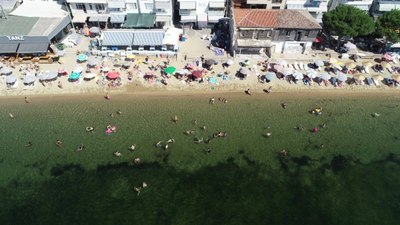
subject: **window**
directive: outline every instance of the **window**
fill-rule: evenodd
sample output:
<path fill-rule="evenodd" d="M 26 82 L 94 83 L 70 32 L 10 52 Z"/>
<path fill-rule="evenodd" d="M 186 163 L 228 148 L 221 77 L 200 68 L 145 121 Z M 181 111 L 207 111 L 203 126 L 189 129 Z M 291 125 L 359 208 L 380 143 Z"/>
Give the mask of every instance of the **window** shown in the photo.
<path fill-rule="evenodd" d="M 89 9 L 92 10 L 93 10 L 93 5 L 91 4 L 87 4 L 89 5 Z"/>
<path fill-rule="evenodd" d="M 136 10 L 137 8 L 137 3 L 126 3 L 126 8 L 129 10 Z"/>
<path fill-rule="evenodd" d="M 105 6 L 102 4 L 96 4 L 95 6 L 97 11 L 105 10 Z"/>
<path fill-rule="evenodd" d="M 271 31 L 267 30 L 260 30 L 262 31 L 258 31 L 257 39 L 266 39 L 271 36 Z"/>
<path fill-rule="evenodd" d="M 282 0 L 272 0 L 272 3 L 282 3 Z"/>
<path fill-rule="evenodd" d="M 304 37 L 308 37 L 310 33 L 310 31 L 305 31 L 304 33 Z"/>
<path fill-rule="evenodd" d="M 290 36 L 291 35 L 291 31 L 286 31 L 285 34 L 286 36 Z"/>
<path fill-rule="evenodd" d="M 251 39 L 253 36 L 253 31 L 251 30 L 242 30 L 241 32 L 240 30 L 239 36 L 242 38 Z"/>
<path fill-rule="evenodd" d="M 81 3 L 76 3 L 76 9 L 83 10 L 85 9 L 85 5 Z"/>
<path fill-rule="evenodd" d="M 274 10 L 279 9 L 280 9 L 280 6 L 272 6 L 272 9 L 276 9 Z"/>
<path fill-rule="evenodd" d="M 153 10 L 153 3 L 146 3 L 144 4 L 146 9 L 149 10 Z"/>

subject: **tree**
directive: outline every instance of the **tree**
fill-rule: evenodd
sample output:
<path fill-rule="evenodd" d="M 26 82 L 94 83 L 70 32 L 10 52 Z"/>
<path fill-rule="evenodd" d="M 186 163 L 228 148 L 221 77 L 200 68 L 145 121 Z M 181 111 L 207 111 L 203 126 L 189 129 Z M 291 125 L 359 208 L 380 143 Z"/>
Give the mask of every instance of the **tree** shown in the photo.
<path fill-rule="evenodd" d="M 361 35 L 367 35 L 375 31 L 375 26 L 373 18 L 369 16 L 366 12 L 352 6 L 344 5 L 340 5 L 334 9 L 324 14 L 322 19 L 323 23 L 323 30 L 329 34 L 335 34 L 339 36 L 340 41 L 342 37 L 347 36 L 353 37 Z"/>
<path fill-rule="evenodd" d="M 400 41 L 400 10 L 392 10 L 388 12 L 387 12 L 378 18 L 376 25 L 376 33 L 381 36 L 386 38 L 386 40 L 394 43 Z"/>

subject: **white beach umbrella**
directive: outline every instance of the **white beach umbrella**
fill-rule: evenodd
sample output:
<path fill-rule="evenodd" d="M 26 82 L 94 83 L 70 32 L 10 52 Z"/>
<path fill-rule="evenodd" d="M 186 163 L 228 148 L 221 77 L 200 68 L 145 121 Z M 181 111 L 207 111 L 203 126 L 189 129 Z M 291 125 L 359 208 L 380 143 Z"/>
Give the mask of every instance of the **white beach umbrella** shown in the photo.
<path fill-rule="evenodd" d="M 289 68 L 283 68 L 282 71 L 281 71 L 284 76 L 287 76 L 293 74 L 293 69 Z"/>
<path fill-rule="evenodd" d="M 304 78 L 304 76 L 301 72 L 295 71 L 294 71 L 293 75 L 292 73 L 293 77 L 297 80 L 300 80 Z"/>
<path fill-rule="evenodd" d="M 81 66 L 77 66 L 73 69 L 73 73 L 82 73 L 83 69 L 83 67 Z"/>
<path fill-rule="evenodd" d="M 313 63 L 317 66 L 320 67 L 324 66 L 324 62 L 321 60 L 317 60 Z"/>
<path fill-rule="evenodd" d="M 11 76 L 7 76 L 6 81 L 7 84 L 12 84 L 16 82 L 17 80 L 17 78 L 13 75 L 9 75 Z"/>
<path fill-rule="evenodd" d="M 275 64 L 277 64 L 283 66 L 283 67 L 287 65 L 287 62 L 286 61 L 281 59 L 282 60 L 278 60 Z"/>
<path fill-rule="evenodd" d="M 316 70 L 310 68 L 310 69 L 307 70 L 307 76 L 311 78 L 312 79 L 316 78 L 317 76 L 318 75 Z"/>
<path fill-rule="evenodd" d="M 327 81 L 331 78 L 331 75 L 327 73 L 323 73 L 319 75 L 320 78 Z"/>
<path fill-rule="evenodd" d="M 23 83 L 26 84 L 30 84 L 34 82 L 35 82 L 36 78 L 35 75 L 34 75 L 30 73 L 28 73 L 24 78 Z"/>
<path fill-rule="evenodd" d="M 88 80 L 92 79 L 96 77 L 96 74 L 91 73 L 87 73 L 84 75 L 84 79 L 88 79 Z"/>
<path fill-rule="evenodd" d="M 0 72 L 1 74 L 6 75 L 11 75 L 12 73 L 13 72 L 11 68 L 7 67 L 3 67 Z"/>

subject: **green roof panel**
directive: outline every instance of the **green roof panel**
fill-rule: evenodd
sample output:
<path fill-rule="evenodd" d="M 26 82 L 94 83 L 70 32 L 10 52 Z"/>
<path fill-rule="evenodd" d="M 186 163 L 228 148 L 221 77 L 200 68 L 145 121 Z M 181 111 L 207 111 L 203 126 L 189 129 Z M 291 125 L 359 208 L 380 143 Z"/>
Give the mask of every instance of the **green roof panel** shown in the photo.
<path fill-rule="evenodd" d="M 145 13 L 141 14 L 135 13 L 128 13 L 126 17 L 126 20 L 124 24 L 123 23 L 123 27 L 130 28 L 146 28 L 153 27 L 155 23 L 155 21 L 156 15 L 153 13 Z"/>
<path fill-rule="evenodd" d="M 0 35 L 27 35 L 32 29 L 39 19 L 38 17 L 28 17 L 14 16 L 11 15 L 7 16 L 7 19 L 3 18 L 0 19 Z"/>

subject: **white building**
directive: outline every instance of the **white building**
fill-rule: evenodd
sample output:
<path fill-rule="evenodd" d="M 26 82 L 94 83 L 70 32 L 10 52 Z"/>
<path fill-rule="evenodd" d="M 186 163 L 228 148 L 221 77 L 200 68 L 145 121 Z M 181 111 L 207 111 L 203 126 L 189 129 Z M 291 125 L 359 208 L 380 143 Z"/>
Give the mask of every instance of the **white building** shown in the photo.
<path fill-rule="evenodd" d="M 375 16 L 378 16 L 395 9 L 400 9 L 400 1 L 392 0 L 376 0 L 372 3 L 371 10 L 371 14 Z"/>
<path fill-rule="evenodd" d="M 256 8 L 273 9 L 285 9 L 285 6 L 286 0 L 246 0 L 246 4 L 251 8 Z"/>
<path fill-rule="evenodd" d="M 343 4 L 355 7 L 364 11 L 369 12 L 369 11 L 374 0 L 332 0 L 330 4 L 329 10 L 332 10 L 336 8 L 339 4 Z"/>
<path fill-rule="evenodd" d="M 73 23 L 100 23 L 104 26 L 108 24 L 113 27 L 122 27 L 126 20 L 128 14 L 155 14 L 155 19 L 154 23 L 156 27 L 170 26 L 172 23 L 172 0 L 65 0 L 68 4 L 73 17 Z M 131 16 L 128 18 L 143 18 L 139 16 Z M 146 18 L 150 18 L 147 15 Z"/>
<path fill-rule="evenodd" d="M 207 27 L 217 23 L 219 19 L 223 18 L 225 15 L 225 4 L 226 0 L 176 0 L 178 1 L 180 21 L 181 24 L 190 24 L 194 25 L 199 28 Z"/>
<path fill-rule="evenodd" d="M 308 10 L 311 15 L 320 23 L 322 22 L 322 18 L 323 14 L 324 13 L 328 11 L 328 6 L 329 0 L 286 0 L 286 8 L 289 9 L 297 9 L 295 10 L 303 9 Z"/>

